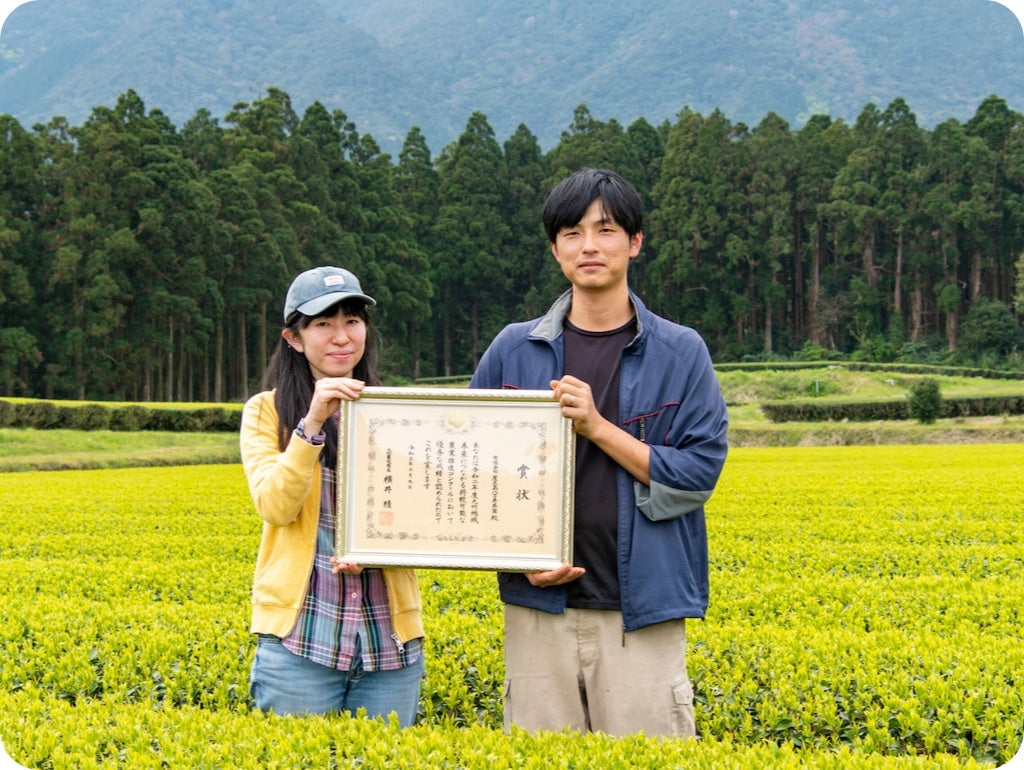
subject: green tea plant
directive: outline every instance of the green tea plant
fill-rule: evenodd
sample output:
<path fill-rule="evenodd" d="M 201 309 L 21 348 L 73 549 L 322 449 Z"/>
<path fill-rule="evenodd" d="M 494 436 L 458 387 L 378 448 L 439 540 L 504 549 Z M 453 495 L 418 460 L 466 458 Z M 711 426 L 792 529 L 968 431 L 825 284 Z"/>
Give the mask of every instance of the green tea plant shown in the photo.
<path fill-rule="evenodd" d="M 911 386 L 908 396 L 908 408 L 910 416 L 922 423 L 927 424 L 934 423 L 941 413 L 942 409 L 942 398 L 938 381 L 933 378 L 925 378 L 916 382 Z"/>
<path fill-rule="evenodd" d="M 713 599 L 706 620 L 687 623 L 699 742 L 501 731 L 502 654 L 501 607 L 493 573 L 421 569 L 428 656 L 418 724 L 404 731 L 391 722 L 344 717 L 285 718 L 253 711 L 246 686 L 254 643 L 248 632 L 250 582 L 260 528 L 239 465 L 13 473 L 0 476 L 0 597 L 0 737 L 8 754 L 26 767 L 436 767 L 935 768 L 990 767 L 1010 761 L 1022 742 L 1021 570 L 1024 565 L 1024 445 L 734 449 L 708 510 Z"/>

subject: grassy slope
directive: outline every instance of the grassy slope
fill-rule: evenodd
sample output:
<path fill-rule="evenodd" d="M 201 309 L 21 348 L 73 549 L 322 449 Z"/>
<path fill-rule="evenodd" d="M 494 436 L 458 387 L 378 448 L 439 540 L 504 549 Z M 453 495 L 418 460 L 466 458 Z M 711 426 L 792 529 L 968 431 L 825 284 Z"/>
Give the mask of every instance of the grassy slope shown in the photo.
<path fill-rule="evenodd" d="M 237 433 L 199 433 L 90 431 L 15 429 L 0 429 L 0 471 L 87 469 L 240 462 Z"/>
<path fill-rule="evenodd" d="M 1006 416 L 944 419 L 932 425 L 923 425 L 913 421 L 881 421 L 865 423 L 772 423 L 765 418 L 758 405 L 764 401 L 813 398 L 855 400 L 905 399 L 911 386 L 920 376 L 880 371 L 850 371 L 841 367 L 824 369 L 760 372 L 725 372 L 718 375 L 730 410 L 730 441 L 733 446 L 788 446 L 894 444 L 1007 443 L 1024 442 L 1024 416 Z M 964 377 L 936 377 L 940 382 L 941 393 L 946 397 L 1020 394 L 1024 389 L 1024 383 L 1017 380 L 998 380 Z"/>
<path fill-rule="evenodd" d="M 903 399 L 917 376 L 882 372 L 856 372 L 838 368 L 763 372 L 722 372 L 719 377 L 730 412 L 730 441 L 733 446 L 800 446 L 829 445 L 977 443 L 1024 443 L 1024 416 L 943 419 L 930 426 L 908 421 L 861 423 L 770 423 L 757 406 L 764 401 L 792 398 Z M 239 462 L 238 437 L 233 433 L 204 433 L 136 432 L 0 429 L 0 471 L 115 468 L 120 467 L 217 463 Z M 943 396 L 1018 394 L 1024 390 L 1022 381 L 939 376 Z"/>

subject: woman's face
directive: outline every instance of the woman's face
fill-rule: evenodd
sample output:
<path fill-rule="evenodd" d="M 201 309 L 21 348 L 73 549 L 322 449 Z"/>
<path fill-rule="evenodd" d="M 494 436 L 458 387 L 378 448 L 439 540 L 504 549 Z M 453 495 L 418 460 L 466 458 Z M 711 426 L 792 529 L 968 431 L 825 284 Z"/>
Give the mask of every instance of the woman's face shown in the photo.
<path fill-rule="evenodd" d="M 350 377 L 355 367 L 364 355 L 368 324 L 359 316 L 350 314 L 340 307 L 334 314 L 315 317 L 296 333 L 286 328 L 282 333 L 286 341 L 296 350 L 304 354 L 315 379 L 327 377 Z"/>

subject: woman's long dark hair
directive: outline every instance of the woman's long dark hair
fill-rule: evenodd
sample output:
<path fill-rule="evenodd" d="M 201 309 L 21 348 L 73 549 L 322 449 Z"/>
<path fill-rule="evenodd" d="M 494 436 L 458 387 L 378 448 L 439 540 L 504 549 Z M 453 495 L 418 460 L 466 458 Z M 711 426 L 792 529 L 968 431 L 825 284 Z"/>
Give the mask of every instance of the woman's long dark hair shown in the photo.
<path fill-rule="evenodd" d="M 279 449 L 284 451 L 299 420 L 306 415 L 315 386 L 315 380 L 305 354 L 296 351 L 282 336 L 268 363 L 262 385 L 264 390 L 275 390 L 275 405 L 279 419 Z M 337 303 L 316 317 L 333 316 L 340 310 L 347 314 L 361 318 L 367 326 L 364 354 L 350 376 L 363 381 L 368 385 L 380 385 L 376 372 L 380 349 L 379 335 L 371 320 L 366 303 L 356 299 L 348 299 Z M 335 420 L 327 420 L 323 426 L 326 437 L 322 458 L 331 468 L 336 465 L 338 436 Z M 314 317 L 295 312 L 288 320 L 285 328 L 296 334 L 312 322 Z"/>

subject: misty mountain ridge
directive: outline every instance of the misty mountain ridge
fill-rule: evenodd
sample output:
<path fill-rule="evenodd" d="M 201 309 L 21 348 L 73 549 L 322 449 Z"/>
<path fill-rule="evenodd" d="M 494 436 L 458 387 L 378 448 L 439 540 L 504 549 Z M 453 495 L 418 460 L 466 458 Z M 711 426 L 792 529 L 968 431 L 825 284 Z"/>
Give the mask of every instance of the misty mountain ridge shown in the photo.
<path fill-rule="evenodd" d="M 0 113 L 10 113 L 26 126 L 62 115 L 77 126 L 99 105 L 112 106 L 128 88 L 140 93 L 148 109 L 160 109 L 179 127 L 202 107 L 221 120 L 236 102 L 254 100 L 273 86 L 288 92 L 299 114 L 314 100 L 343 111 L 362 133 L 370 133 L 385 151 L 396 154 L 411 126 L 419 126 L 434 153 L 459 136 L 472 112 L 483 112 L 501 142 L 524 123 L 547 150 L 570 125 L 575 107 L 585 103 L 595 118 L 628 124 L 641 116 L 653 124 L 670 121 L 686 106 L 705 115 L 718 108 L 732 121 L 756 125 L 768 112 L 776 112 L 796 128 L 817 112 L 852 122 L 868 102 L 882 107 L 901 96 L 924 127 L 952 119 L 967 121 L 987 95 L 998 94 L 1015 110 L 1024 109 L 1024 32 L 1011 10 L 991 0 L 726 0 L 653 0 L 637 7 L 607 0 L 504 0 L 483 4 L 459 0 L 237 0 L 185 0 L 172 4 L 148 0 L 34 0 L 11 13 L 0 34 Z"/>

